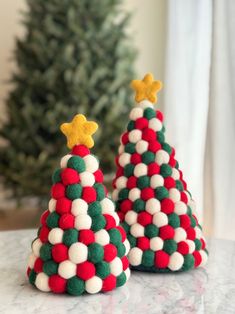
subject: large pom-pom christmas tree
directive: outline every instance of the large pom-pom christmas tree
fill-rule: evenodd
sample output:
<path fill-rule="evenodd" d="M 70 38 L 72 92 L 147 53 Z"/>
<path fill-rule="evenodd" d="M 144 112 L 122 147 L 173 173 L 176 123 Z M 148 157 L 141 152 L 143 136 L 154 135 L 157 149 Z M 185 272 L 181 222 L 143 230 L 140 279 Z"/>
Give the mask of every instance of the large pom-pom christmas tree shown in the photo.
<path fill-rule="evenodd" d="M 195 213 L 195 205 L 175 157 L 175 150 L 165 139 L 165 129 L 163 123 L 163 114 L 159 111 L 154 109 L 153 103 L 157 101 L 156 93 L 161 89 L 162 85 L 160 81 L 154 81 L 152 74 L 147 74 L 143 80 L 134 80 L 131 85 L 136 92 L 136 106 L 130 111 L 130 120 L 127 126 L 127 130 L 122 134 L 119 154 L 116 160 L 117 170 L 113 184 L 114 190 L 113 195 L 121 222 L 127 234 L 131 247 L 128 257 L 132 268 L 138 270 L 158 272 L 182 271 L 205 265 L 208 256 L 202 230 Z"/>
<path fill-rule="evenodd" d="M 130 275 L 129 264 L 126 256 L 130 247 L 124 230 L 119 224 L 119 218 L 115 210 L 114 204 L 107 196 L 107 191 L 103 183 L 103 174 L 99 167 L 99 163 L 96 157 L 89 152 L 94 143 L 91 135 L 99 128 L 95 122 L 89 121 L 80 114 L 75 116 L 71 123 L 63 123 L 60 130 L 67 136 L 67 146 L 72 150 L 61 159 L 60 167 L 54 173 L 52 178 L 51 199 L 48 205 L 48 209 L 41 216 L 41 226 L 38 231 L 38 236 L 32 243 L 32 252 L 29 259 L 28 272 L 29 281 L 41 291 L 59 293 L 67 293 L 73 295 L 80 295 L 86 292 L 91 294 L 109 291 L 125 284 Z"/>

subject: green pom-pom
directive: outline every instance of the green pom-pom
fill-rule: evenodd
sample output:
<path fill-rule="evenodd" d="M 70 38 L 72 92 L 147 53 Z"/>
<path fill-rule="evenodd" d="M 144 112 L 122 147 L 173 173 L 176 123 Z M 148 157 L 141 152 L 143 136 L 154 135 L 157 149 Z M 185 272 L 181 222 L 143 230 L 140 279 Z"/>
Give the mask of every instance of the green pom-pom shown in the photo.
<path fill-rule="evenodd" d="M 123 257 L 125 255 L 126 251 L 125 245 L 121 242 L 117 245 L 116 244 L 118 255 L 119 258 Z"/>
<path fill-rule="evenodd" d="M 33 270 L 31 270 L 29 274 L 29 281 L 33 286 L 34 284 L 36 279 L 36 275 L 37 275 L 35 271 Z"/>
<path fill-rule="evenodd" d="M 133 143 L 127 143 L 125 146 L 125 152 L 126 152 L 130 154 L 136 153 L 135 152 L 135 144 Z"/>
<path fill-rule="evenodd" d="M 155 190 L 155 194 L 156 198 L 160 201 L 168 197 L 169 196 L 169 192 L 168 191 L 165 187 L 161 186 L 159 188 L 158 186 Z"/>
<path fill-rule="evenodd" d="M 40 249 L 40 256 L 43 261 L 47 261 L 50 260 L 52 255 L 51 256 L 52 245 L 48 243 L 46 243 L 42 245 Z"/>
<path fill-rule="evenodd" d="M 155 161 L 155 154 L 149 151 L 147 151 L 143 153 L 142 156 L 142 161 L 144 164 L 148 165 L 153 162 Z"/>
<path fill-rule="evenodd" d="M 93 216 L 101 214 L 102 210 L 100 203 L 101 202 L 95 201 L 97 202 L 90 203 L 88 209 L 88 215 Z"/>
<path fill-rule="evenodd" d="M 67 167 L 70 168 L 77 170 L 78 173 L 84 172 L 86 169 L 85 163 L 83 159 L 84 158 L 82 158 L 78 156 L 73 156 L 68 160 L 67 165 Z"/>
<path fill-rule="evenodd" d="M 128 178 L 128 177 L 132 176 L 134 172 L 134 167 L 136 167 L 132 164 L 129 164 L 125 166 L 124 169 L 124 176 Z"/>
<path fill-rule="evenodd" d="M 163 132 L 162 131 L 158 131 L 157 134 L 157 138 L 160 144 L 163 144 L 165 141 L 165 136 Z"/>
<path fill-rule="evenodd" d="M 137 186 L 139 189 L 143 189 L 143 188 L 151 186 L 150 185 L 150 177 L 148 176 L 140 176 L 137 180 Z"/>
<path fill-rule="evenodd" d="M 144 117 L 149 120 L 156 117 L 156 113 L 154 109 L 150 108 L 146 108 L 144 111 Z"/>
<path fill-rule="evenodd" d="M 54 275 L 52 274 L 57 274 L 58 268 L 58 264 L 51 260 L 47 261 L 43 264 L 43 272 L 47 274 L 49 276 Z"/>
<path fill-rule="evenodd" d="M 162 132 L 164 133 L 165 131 L 166 130 L 164 125 L 163 124 L 161 131 Z"/>
<path fill-rule="evenodd" d="M 138 213 L 139 213 L 145 210 L 145 202 L 143 200 L 139 199 L 138 199 L 134 201 L 133 206 L 133 210 Z"/>
<path fill-rule="evenodd" d="M 190 218 L 191 224 L 190 222 L 191 226 L 192 227 L 194 228 L 196 225 L 196 221 L 194 217 L 190 216 Z"/>
<path fill-rule="evenodd" d="M 130 228 L 130 227 L 126 222 L 122 222 L 121 225 L 127 234 L 129 232 Z"/>
<path fill-rule="evenodd" d="M 93 243 L 88 246 L 88 260 L 95 264 L 102 261 L 104 256 L 104 251 L 103 246 L 97 243 Z"/>
<path fill-rule="evenodd" d="M 155 255 L 153 251 L 151 250 L 145 250 L 143 253 L 142 258 L 142 262 L 143 266 L 150 267 L 154 265 L 154 259 Z"/>
<path fill-rule="evenodd" d="M 127 234 L 127 238 L 130 244 L 131 248 L 132 248 L 136 246 L 136 242 L 137 242 L 136 238 L 130 234 Z"/>
<path fill-rule="evenodd" d="M 177 160 L 176 163 L 175 168 L 178 169 L 179 168 L 179 164 Z"/>
<path fill-rule="evenodd" d="M 153 224 L 150 224 L 146 226 L 145 229 L 145 236 L 149 238 L 152 238 L 158 235 L 159 231 L 159 230 L 157 226 Z"/>
<path fill-rule="evenodd" d="M 79 234 L 77 229 L 75 229 L 71 228 L 71 229 L 64 230 L 63 239 L 63 243 L 67 246 L 69 247 L 70 246 L 74 243 L 78 241 L 78 234 Z"/>
<path fill-rule="evenodd" d="M 118 277 L 117 275 L 116 282 L 116 287 L 118 287 L 123 286 L 126 282 L 127 278 L 125 272 L 122 272 Z"/>
<path fill-rule="evenodd" d="M 194 241 L 195 245 L 195 247 L 197 251 L 201 249 L 202 245 L 201 241 L 199 239 L 195 239 Z"/>
<path fill-rule="evenodd" d="M 61 171 L 61 169 L 59 168 L 55 170 L 52 176 L 52 180 L 53 184 L 54 184 L 61 181 L 61 175 L 60 177 Z"/>
<path fill-rule="evenodd" d="M 94 187 L 96 190 L 97 195 L 97 199 L 98 201 L 102 201 L 105 197 L 106 196 L 105 194 L 105 190 L 103 184 L 97 183 L 96 184 L 95 182 Z"/>
<path fill-rule="evenodd" d="M 183 185 L 181 181 L 180 180 L 176 180 L 176 187 L 179 191 L 183 191 L 184 187 L 183 189 Z"/>
<path fill-rule="evenodd" d="M 172 175 L 172 169 L 170 165 L 166 164 L 162 164 L 160 168 L 160 172 L 161 174 L 164 178 L 169 177 Z"/>
<path fill-rule="evenodd" d="M 119 230 L 115 228 L 111 228 L 113 229 L 109 229 L 108 231 L 110 238 L 110 243 L 115 244 L 113 245 L 118 245 L 122 240 L 121 234 Z"/>
<path fill-rule="evenodd" d="M 72 295 L 78 296 L 82 294 L 85 290 L 85 285 L 84 281 L 79 278 L 75 276 L 69 279 L 68 278 L 67 285 L 67 292 Z"/>
<path fill-rule="evenodd" d="M 182 267 L 182 270 L 188 270 L 194 267 L 194 261 L 195 263 L 193 255 L 189 254 L 188 254 L 184 256 L 184 263 Z"/>
<path fill-rule="evenodd" d="M 162 149 L 166 151 L 170 156 L 172 152 L 172 150 L 171 146 L 167 143 L 163 143 L 162 145 Z"/>
<path fill-rule="evenodd" d="M 135 121 L 130 120 L 127 126 L 127 129 L 129 132 L 133 130 L 134 128 L 135 130 Z"/>
<path fill-rule="evenodd" d="M 187 216 L 188 214 L 191 218 L 192 214 L 192 210 L 190 206 L 187 206 Z"/>
<path fill-rule="evenodd" d="M 168 215 L 168 224 L 174 228 L 176 228 L 180 227 L 180 221 L 179 216 L 175 213 L 171 213 L 173 214 Z"/>
<path fill-rule="evenodd" d="M 106 224 L 106 221 L 103 215 L 101 214 L 99 215 L 97 215 L 92 217 L 92 221 L 91 230 L 95 232 L 96 232 L 104 228 Z"/>
<path fill-rule="evenodd" d="M 96 275 L 102 279 L 106 278 L 110 273 L 110 268 L 109 263 L 108 263 L 104 261 L 100 262 L 95 265 L 96 269 Z"/>
<path fill-rule="evenodd" d="M 66 195 L 70 200 L 74 200 L 80 198 L 82 193 L 82 186 L 79 184 L 71 184 L 73 185 L 68 185 L 66 189 Z"/>
<path fill-rule="evenodd" d="M 171 240 L 166 240 L 164 241 L 163 250 L 167 253 L 171 255 L 173 253 L 177 250 L 177 244 L 174 240 L 170 239 Z"/>
<path fill-rule="evenodd" d="M 50 228 L 54 228 L 58 227 L 58 223 L 60 218 L 60 215 L 58 213 L 54 212 L 50 213 L 46 220 L 47 226 Z"/>
<path fill-rule="evenodd" d="M 123 200 L 128 199 L 129 191 L 129 189 L 125 188 L 124 188 L 120 190 L 118 196 L 120 200 Z"/>

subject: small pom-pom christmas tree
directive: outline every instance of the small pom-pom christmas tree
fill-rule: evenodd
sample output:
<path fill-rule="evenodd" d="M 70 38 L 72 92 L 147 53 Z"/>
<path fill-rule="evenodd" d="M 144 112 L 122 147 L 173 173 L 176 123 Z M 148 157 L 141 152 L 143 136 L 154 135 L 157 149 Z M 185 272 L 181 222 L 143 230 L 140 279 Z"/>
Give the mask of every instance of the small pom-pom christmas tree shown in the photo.
<path fill-rule="evenodd" d="M 138 270 L 158 272 L 182 271 L 205 265 L 208 256 L 202 230 L 195 213 L 195 205 L 175 157 L 175 150 L 165 139 L 165 129 L 163 123 L 163 114 L 159 111 L 154 109 L 153 104 L 157 100 L 156 93 L 160 90 L 162 85 L 160 81 L 154 81 L 152 74 L 147 74 L 143 80 L 134 80 L 131 85 L 136 92 L 136 106 L 130 111 L 130 120 L 127 126 L 127 130 L 122 134 L 119 154 L 116 160 L 117 170 L 113 184 L 114 190 L 113 195 L 121 222 L 127 234 L 131 247 L 128 257 L 132 268 Z"/>
<path fill-rule="evenodd" d="M 80 295 L 86 292 L 91 294 L 109 291 L 124 285 L 130 275 L 129 264 L 126 256 L 130 248 L 124 229 L 119 224 L 119 218 L 115 210 L 114 204 L 107 196 L 107 191 L 103 183 L 103 174 L 99 167 L 99 163 L 96 157 L 89 152 L 94 143 L 91 135 L 99 128 L 95 122 L 88 121 L 80 114 L 75 116 L 71 123 L 63 123 L 60 130 L 67 136 L 67 145 L 72 151 L 61 159 L 60 167 L 54 173 L 52 177 L 53 183 L 51 190 L 51 199 L 48 205 L 48 209 L 41 215 L 41 226 L 38 231 L 38 236 L 32 243 L 32 251 L 29 260 L 27 273 L 31 284 L 35 286 L 41 291 L 59 293 L 67 293 L 73 295 Z"/>

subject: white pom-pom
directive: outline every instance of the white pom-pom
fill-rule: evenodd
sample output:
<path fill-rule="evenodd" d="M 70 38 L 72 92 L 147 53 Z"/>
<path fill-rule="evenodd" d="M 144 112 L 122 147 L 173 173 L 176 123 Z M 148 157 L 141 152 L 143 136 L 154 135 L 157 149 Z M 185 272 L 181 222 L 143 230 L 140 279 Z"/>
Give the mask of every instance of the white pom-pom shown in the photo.
<path fill-rule="evenodd" d="M 141 264 L 143 252 L 140 248 L 136 247 L 135 247 L 131 249 L 128 255 L 129 261 L 132 266 L 137 266 Z"/>
<path fill-rule="evenodd" d="M 62 278 L 67 279 L 68 279 L 76 275 L 76 271 L 77 265 L 72 262 L 68 260 L 66 260 L 62 262 L 59 264 L 58 270 L 58 273 Z"/>
<path fill-rule="evenodd" d="M 97 171 L 99 167 L 99 163 L 96 157 L 92 155 L 88 155 L 84 157 L 83 156 L 84 163 L 85 161 L 86 171 L 93 173 Z"/>
<path fill-rule="evenodd" d="M 146 203 L 145 207 L 147 212 L 153 215 L 154 214 L 160 211 L 161 209 L 161 205 L 160 201 L 154 198 L 150 198 L 152 199 L 149 199 Z"/>
<path fill-rule="evenodd" d="M 86 214 L 84 214 L 77 216 L 75 219 L 75 227 L 77 230 L 81 230 L 90 229 L 92 224 L 92 220 L 90 216 Z"/>
<path fill-rule="evenodd" d="M 178 170 L 176 168 L 172 168 L 172 175 L 171 175 L 173 179 L 178 180 L 180 178 L 180 174 Z"/>
<path fill-rule="evenodd" d="M 153 217 L 153 224 L 154 224 L 158 227 L 160 227 L 164 226 L 168 224 L 168 218 L 166 214 L 162 212 L 158 212 L 154 214 Z"/>
<path fill-rule="evenodd" d="M 153 175 L 150 179 L 150 185 L 152 188 L 156 188 L 160 186 L 163 186 L 164 184 L 164 179 L 161 175 L 157 174 Z"/>
<path fill-rule="evenodd" d="M 138 199 L 140 198 L 141 193 L 140 189 L 136 188 L 134 188 L 129 191 L 128 198 L 133 202 Z"/>
<path fill-rule="evenodd" d="M 143 140 L 141 140 L 137 142 L 135 148 L 136 148 L 136 152 L 139 154 L 142 154 L 148 150 L 148 145 L 149 145 L 147 141 Z"/>
<path fill-rule="evenodd" d="M 54 212 L 56 207 L 56 203 L 57 201 L 56 200 L 52 198 L 52 200 L 51 198 L 48 204 L 48 209 L 50 212 Z"/>
<path fill-rule="evenodd" d="M 86 245 L 80 242 L 75 242 L 77 243 L 73 243 L 69 248 L 68 253 L 70 261 L 71 261 L 76 264 L 78 264 L 86 261 L 87 259 L 88 254 L 88 250 Z"/>
<path fill-rule="evenodd" d="M 79 174 L 80 180 L 80 184 L 83 186 L 93 186 L 95 182 L 95 178 L 93 174 L 90 172 L 86 171 L 84 172 L 83 172 Z"/>
<path fill-rule="evenodd" d="M 110 263 L 110 268 L 111 274 L 114 274 L 112 275 L 117 276 L 121 274 L 123 269 L 123 265 L 121 259 L 119 257 L 115 257 Z"/>
<path fill-rule="evenodd" d="M 42 245 L 42 243 L 40 239 L 38 237 L 37 239 L 33 241 L 32 246 L 32 250 L 35 256 L 38 257 L 40 256 L 40 249 Z"/>
<path fill-rule="evenodd" d="M 184 261 L 184 257 L 179 252 L 175 252 L 170 256 L 169 265 L 168 263 L 168 268 L 173 271 L 176 271 L 180 269 L 183 265 Z"/>
<path fill-rule="evenodd" d="M 202 231 L 201 230 L 197 225 L 194 229 L 196 233 L 196 238 L 199 239 L 200 239 L 202 235 Z"/>
<path fill-rule="evenodd" d="M 164 244 L 163 240 L 159 237 L 154 237 L 150 239 L 150 246 L 151 250 L 155 251 L 162 250 Z"/>
<path fill-rule="evenodd" d="M 88 204 L 82 199 L 76 199 L 72 202 L 71 211 L 74 216 L 75 216 L 87 214 L 88 206 Z"/>
<path fill-rule="evenodd" d="M 104 229 L 102 229 L 98 231 L 95 234 L 95 242 L 103 246 L 106 246 L 104 245 L 109 244 L 110 238 L 109 233 Z"/>
<path fill-rule="evenodd" d="M 139 107 L 136 107 L 132 109 L 129 115 L 129 118 L 134 121 L 143 116 L 143 109 Z"/>
<path fill-rule="evenodd" d="M 137 143 L 140 139 L 141 141 L 142 133 L 140 130 L 137 129 L 135 130 L 130 131 L 128 137 L 130 142 L 133 143 Z"/>
<path fill-rule="evenodd" d="M 124 145 L 122 144 L 121 143 L 118 149 L 118 153 L 120 154 L 124 152 Z"/>
<path fill-rule="evenodd" d="M 92 294 L 99 293 L 97 292 L 101 291 L 103 282 L 101 281 L 103 280 L 98 277 L 99 276 L 95 276 L 89 279 L 85 282 L 85 290 L 88 292 L 86 293 Z"/>
<path fill-rule="evenodd" d="M 145 230 L 143 226 L 138 223 L 136 223 L 132 225 L 130 229 L 130 233 L 135 237 L 138 238 L 136 237 L 140 237 L 144 236 L 144 230 Z"/>
<path fill-rule="evenodd" d="M 179 201 L 175 203 L 174 212 L 179 215 L 182 215 L 187 213 L 187 206 L 184 202 L 180 201 Z"/>
<path fill-rule="evenodd" d="M 126 280 L 128 281 L 130 277 L 130 268 L 127 268 L 124 272 L 126 276 Z"/>
<path fill-rule="evenodd" d="M 125 247 L 125 255 L 127 255 L 129 253 L 130 249 L 130 244 L 128 240 L 126 239 L 123 243 Z"/>
<path fill-rule="evenodd" d="M 181 195 L 179 191 L 175 188 L 171 188 L 169 191 L 169 197 L 173 202 L 177 202 L 180 201 L 181 197 Z"/>
<path fill-rule="evenodd" d="M 161 165 L 165 163 L 167 164 L 168 163 L 170 158 L 168 153 L 167 152 L 163 150 L 158 150 L 160 151 L 157 151 L 156 155 L 155 160 L 159 166 L 160 165 Z"/>
<path fill-rule="evenodd" d="M 207 253 L 203 250 L 198 251 L 200 252 L 202 259 L 202 260 L 199 266 L 203 266 L 201 267 L 205 266 L 206 262 L 207 264 L 208 257 Z"/>
<path fill-rule="evenodd" d="M 63 239 L 63 237 L 64 231 L 60 228 L 54 228 L 52 229 L 51 229 L 48 235 L 48 239 L 51 244 L 55 244 L 62 243 Z"/>
<path fill-rule="evenodd" d="M 142 176 L 147 175 L 148 171 L 148 169 L 147 165 L 144 164 L 144 163 L 140 163 L 136 165 L 134 169 L 134 176 L 138 177 Z"/>
<path fill-rule="evenodd" d="M 155 132 L 160 131 L 162 128 L 162 123 L 159 119 L 155 118 L 151 118 L 153 119 L 150 119 L 149 124 L 149 128 L 153 129 Z"/>
<path fill-rule="evenodd" d="M 119 190 L 118 189 L 114 189 L 112 193 L 112 197 L 113 201 L 117 201 L 118 199 Z"/>
<path fill-rule="evenodd" d="M 118 177 L 115 183 L 117 188 L 118 189 L 120 190 L 126 187 L 127 182 L 127 178 L 123 176 L 119 176 L 121 177 Z"/>
<path fill-rule="evenodd" d="M 153 104 L 148 100 L 144 100 L 138 103 L 138 105 L 139 107 L 144 109 L 149 108 L 154 108 Z"/>
<path fill-rule="evenodd" d="M 187 236 L 186 232 L 183 228 L 179 227 L 175 229 L 174 239 L 177 243 L 182 241 L 186 240 Z"/>
<path fill-rule="evenodd" d="M 113 211 L 115 211 L 115 206 L 113 202 L 113 201 L 106 197 L 106 198 L 103 199 L 100 203 L 102 209 L 102 213 L 109 213 Z"/>
<path fill-rule="evenodd" d="M 38 273 L 36 277 L 35 284 L 38 289 L 44 292 L 49 292 L 51 290 L 48 283 L 49 282 L 49 278 L 45 273 L 41 272 L 42 273 Z"/>
<path fill-rule="evenodd" d="M 120 166 L 124 167 L 128 164 L 129 164 L 131 159 L 131 155 L 128 153 L 125 152 L 121 154 L 118 159 Z"/>
<path fill-rule="evenodd" d="M 63 168 L 67 168 L 67 164 L 68 160 L 73 156 L 70 154 L 68 154 L 63 157 L 62 158 L 60 162 L 60 167 Z"/>
<path fill-rule="evenodd" d="M 28 267 L 30 267 L 30 269 L 33 269 L 35 262 L 35 260 L 38 258 L 32 253 L 31 253 L 28 260 Z"/>
<path fill-rule="evenodd" d="M 127 212 L 125 216 L 125 221 L 128 223 L 126 224 L 132 225 L 137 222 L 137 220 L 138 214 L 135 212 L 131 210 Z"/>
<path fill-rule="evenodd" d="M 196 246 L 195 248 L 195 244 L 194 241 L 190 240 L 188 240 L 188 239 L 184 241 L 188 244 L 189 248 L 189 254 L 192 254 L 195 250 Z"/>

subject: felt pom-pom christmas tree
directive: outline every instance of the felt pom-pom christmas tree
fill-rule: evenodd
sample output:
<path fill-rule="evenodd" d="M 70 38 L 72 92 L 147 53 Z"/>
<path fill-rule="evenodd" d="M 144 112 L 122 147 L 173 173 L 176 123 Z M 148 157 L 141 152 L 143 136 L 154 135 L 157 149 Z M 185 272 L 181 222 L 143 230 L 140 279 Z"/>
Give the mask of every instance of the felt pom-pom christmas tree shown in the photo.
<path fill-rule="evenodd" d="M 147 74 L 143 80 L 134 80 L 131 85 L 136 92 L 136 106 L 130 111 L 130 120 L 127 126 L 127 130 L 122 134 L 119 154 L 116 160 L 117 170 L 113 185 L 114 189 L 113 196 L 122 225 L 126 232 L 131 248 L 128 257 L 132 269 L 156 272 L 164 272 L 188 270 L 205 264 L 208 256 L 202 230 L 195 213 L 195 205 L 175 157 L 175 150 L 165 139 L 165 128 L 163 124 L 163 114 L 159 111 L 154 109 L 153 103 L 157 100 L 156 93 L 160 90 L 162 85 L 160 81 L 154 81 L 152 74 Z"/>
<path fill-rule="evenodd" d="M 75 116 L 71 123 L 63 123 L 60 130 L 67 136 L 67 145 L 72 151 L 61 159 L 60 167 L 54 173 L 52 178 L 51 199 L 48 205 L 48 209 L 41 215 L 41 225 L 38 231 L 38 236 L 32 243 L 32 252 L 29 259 L 27 274 L 30 282 L 41 291 L 59 293 L 67 293 L 73 295 L 80 295 L 85 292 L 91 294 L 109 291 L 125 284 L 130 275 L 129 264 L 126 256 L 130 248 L 124 229 L 119 224 L 119 218 L 115 210 L 114 204 L 107 196 L 107 191 L 103 183 L 103 174 L 99 167 L 99 163 L 96 157 L 90 153 L 90 149 L 94 144 L 92 137 L 98 126 L 95 122 L 89 121 L 80 114 Z"/>

